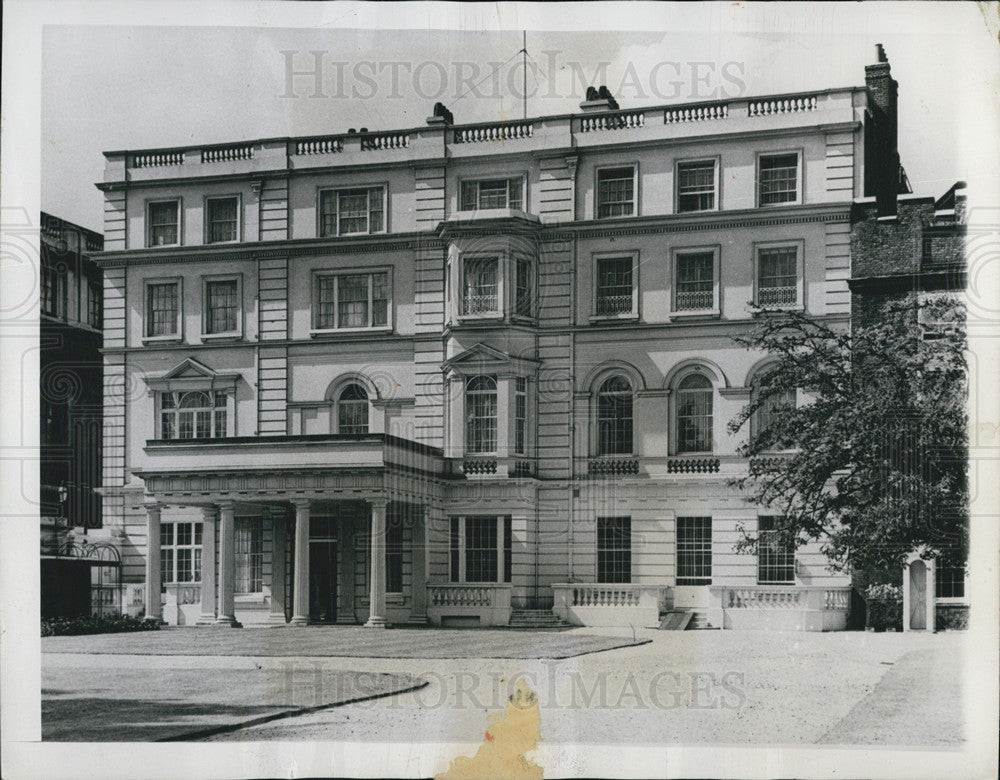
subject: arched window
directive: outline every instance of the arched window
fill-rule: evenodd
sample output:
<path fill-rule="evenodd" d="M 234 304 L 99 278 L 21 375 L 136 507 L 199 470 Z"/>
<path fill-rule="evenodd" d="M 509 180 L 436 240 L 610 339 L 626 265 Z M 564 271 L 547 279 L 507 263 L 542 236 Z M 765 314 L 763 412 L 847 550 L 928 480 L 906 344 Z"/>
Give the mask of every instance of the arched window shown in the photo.
<path fill-rule="evenodd" d="M 762 400 L 761 404 L 756 410 L 751 419 L 751 437 L 755 439 L 768 429 L 776 418 L 783 412 L 796 407 L 796 392 L 792 389 L 784 389 Z M 756 387 L 753 392 L 755 402 L 759 400 L 759 392 Z M 772 441 L 773 448 L 779 448 L 782 444 L 777 441 Z"/>
<path fill-rule="evenodd" d="M 352 383 L 347 385 L 341 392 L 337 403 L 338 433 L 343 434 L 363 434 L 368 433 L 368 394 L 361 385 Z"/>
<path fill-rule="evenodd" d="M 491 376 L 476 376 L 467 379 L 465 400 L 466 412 L 466 435 L 465 448 L 467 453 L 495 453 L 497 448 L 497 386 L 495 378 Z"/>
<path fill-rule="evenodd" d="M 219 438 L 225 437 L 227 428 L 227 400 L 225 392 L 213 391 L 197 391 L 179 392 L 169 391 L 161 394 L 161 439 Z"/>
<path fill-rule="evenodd" d="M 713 387 L 709 379 L 701 374 L 693 373 L 685 377 L 678 386 L 676 407 L 677 453 L 712 452 L 713 415 Z"/>
<path fill-rule="evenodd" d="M 628 380 L 621 376 L 613 376 L 604 381 L 599 390 L 597 403 L 598 445 L 598 455 L 632 454 L 633 446 L 633 403 L 632 388 Z"/>

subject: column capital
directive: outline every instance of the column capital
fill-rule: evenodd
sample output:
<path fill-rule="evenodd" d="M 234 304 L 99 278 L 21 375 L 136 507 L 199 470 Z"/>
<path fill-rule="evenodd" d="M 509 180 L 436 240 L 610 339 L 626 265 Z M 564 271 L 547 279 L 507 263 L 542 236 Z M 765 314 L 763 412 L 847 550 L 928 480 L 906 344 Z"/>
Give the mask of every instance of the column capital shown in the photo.
<path fill-rule="evenodd" d="M 373 509 L 377 507 L 383 510 L 386 510 L 388 505 L 390 502 L 387 497 L 378 497 L 374 498 L 368 499 L 366 501 Z"/>
<path fill-rule="evenodd" d="M 156 502 L 143 503 L 143 507 L 149 516 L 153 514 L 158 515 L 163 511 L 164 505 L 160 503 Z"/>
<path fill-rule="evenodd" d="M 217 519 L 218 515 L 218 508 L 214 505 L 200 506 L 203 520 L 208 521 L 213 521 Z"/>
<path fill-rule="evenodd" d="M 225 500 L 217 503 L 216 506 L 219 511 L 235 511 L 235 502 L 231 500 Z"/>
<path fill-rule="evenodd" d="M 311 499 L 305 498 L 295 498 L 290 501 L 295 510 L 304 509 L 309 510 L 311 503 Z"/>

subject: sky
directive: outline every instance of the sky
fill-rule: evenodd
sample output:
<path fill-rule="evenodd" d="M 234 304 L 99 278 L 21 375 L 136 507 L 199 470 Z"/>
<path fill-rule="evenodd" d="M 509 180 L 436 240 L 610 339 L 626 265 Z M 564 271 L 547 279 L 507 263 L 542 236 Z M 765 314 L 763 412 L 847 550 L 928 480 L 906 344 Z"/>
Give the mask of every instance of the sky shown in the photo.
<path fill-rule="evenodd" d="M 530 116 L 576 112 L 586 84 L 608 84 L 623 108 L 864 85 L 864 66 L 875 61 L 875 43 L 883 43 L 899 86 L 899 153 L 916 192 L 940 196 L 955 180 L 985 181 L 998 175 L 996 141 L 1000 62 L 995 23 L 974 3 L 660 5 L 641 14 L 624 5 L 557 6 L 565 15 L 575 11 L 602 32 L 560 30 L 517 6 L 462 7 L 461 29 L 440 30 L 433 15 L 405 30 L 370 29 L 374 15 L 332 15 L 324 3 L 299 4 L 293 28 L 246 14 L 243 26 L 229 14 L 225 26 L 49 25 L 42 32 L 41 201 L 43 210 L 100 231 L 103 197 L 93 185 L 103 177 L 103 151 L 207 144 L 258 138 L 343 133 L 350 128 L 391 129 L 421 125 L 438 101 L 445 103 L 460 123 L 520 117 L 522 112 L 521 25 L 528 28 L 527 112 Z M 177 20 L 212 22 L 211 14 L 176 14 Z M 318 83 L 312 74 L 318 61 L 323 73 Z"/>

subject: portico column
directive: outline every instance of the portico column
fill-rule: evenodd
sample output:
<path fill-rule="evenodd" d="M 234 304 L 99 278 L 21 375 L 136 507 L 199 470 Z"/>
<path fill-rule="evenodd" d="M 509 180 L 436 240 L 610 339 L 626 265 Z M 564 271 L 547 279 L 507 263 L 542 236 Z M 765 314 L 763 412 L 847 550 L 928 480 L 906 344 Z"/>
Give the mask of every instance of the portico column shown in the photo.
<path fill-rule="evenodd" d="M 369 502 L 371 513 L 371 539 L 370 592 L 369 596 L 370 612 L 368 620 L 365 625 L 369 627 L 384 627 L 386 623 L 385 616 L 385 590 L 386 578 L 385 555 L 386 513 L 388 502 L 384 499 L 377 499 Z"/>
<path fill-rule="evenodd" d="M 293 615 L 291 625 L 309 625 L 309 549 L 310 527 L 310 504 L 308 500 L 298 500 L 294 502 L 295 508 L 295 531 L 293 601 Z"/>
<path fill-rule="evenodd" d="M 204 506 L 202 510 L 202 551 L 201 574 L 201 614 L 197 622 L 198 625 L 214 624 L 216 617 L 216 583 L 215 570 L 216 548 L 216 525 L 218 513 L 216 506 Z"/>
<path fill-rule="evenodd" d="M 219 505 L 220 544 L 219 549 L 219 590 L 218 597 L 219 601 L 217 622 L 233 626 L 240 626 L 235 617 L 234 603 L 235 583 L 235 529 L 234 506 L 233 502 L 224 502 Z"/>
<path fill-rule="evenodd" d="M 270 510 L 271 516 L 272 538 L 272 550 L 269 622 L 275 624 L 286 625 L 285 611 L 285 569 L 286 547 L 286 519 L 281 509 L 273 508 Z"/>
<path fill-rule="evenodd" d="M 412 552 L 411 587 L 412 607 L 409 620 L 414 623 L 426 623 L 428 619 L 426 608 L 426 535 L 425 526 L 427 514 L 425 507 L 418 505 L 417 515 L 412 526 L 412 539 L 411 548 Z"/>
<path fill-rule="evenodd" d="M 145 613 L 146 617 L 162 622 L 161 579 L 160 545 L 161 507 L 155 504 L 146 505 L 147 519 L 147 551 L 146 566 Z"/>

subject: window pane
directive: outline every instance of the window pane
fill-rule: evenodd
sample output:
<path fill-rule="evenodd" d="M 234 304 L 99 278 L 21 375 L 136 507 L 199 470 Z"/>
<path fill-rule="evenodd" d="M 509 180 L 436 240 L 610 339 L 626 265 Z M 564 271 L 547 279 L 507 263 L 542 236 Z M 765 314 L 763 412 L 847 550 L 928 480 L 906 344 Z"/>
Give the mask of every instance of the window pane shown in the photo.
<path fill-rule="evenodd" d="M 260 593 L 262 589 L 263 549 L 263 522 L 261 518 L 235 518 L 235 557 L 236 561 L 235 592 L 240 593 Z"/>
<path fill-rule="evenodd" d="M 347 190 L 338 192 L 338 235 L 368 232 L 368 190 Z"/>
<path fill-rule="evenodd" d="M 336 305 L 335 301 L 336 277 L 327 275 L 317 277 L 316 329 L 331 329 L 335 327 L 335 309 Z"/>
<path fill-rule="evenodd" d="M 385 326 L 388 322 L 388 308 L 389 298 L 388 277 L 388 273 L 378 273 L 371 276 L 372 291 L 372 326 Z"/>
<path fill-rule="evenodd" d="M 760 250 L 758 258 L 758 306 L 774 305 L 793 304 L 797 301 L 797 247 L 785 247 L 784 248 L 764 249 Z"/>
<path fill-rule="evenodd" d="M 353 384 L 347 386 L 340 395 L 338 406 L 338 431 L 343 434 L 363 434 L 368 432 L 368 403 L 367 394 L 361 386 Z"/>
<path fill-rule="evenodd" d="M 676 580 L 678 585 L 706 585 L 711 583 L 711 517 L 677 517 L 677 575 Z"/>
<path fill-rule="evenodd" d="M 521 316 L 531 316 L 532 312 L 532 299 L 531 265 L 530 261 L 523 259 L 516 260 L 515 299 L 515 313 Z"/>
<path fill-rule="evenodd" d="M 600 455 L 631 454 L 633 445 L 633 399 L 631 385 L 622 377 L 612 377 L 604 382 L 598 393 L 598 451 Z"/>
<path fill-rule="evenodd" d="M 526 382 L 523 377 L 516 377 L 515 382 L 515 444 L 514 451 L 519 454 L 524 454 L 526 446 L 526 427 L 527 409 Z"/>
<path fill-rule="evenodd" d="M 484 517 L 466 517 L 466 582 L 497 582 L 497 519 L 494 515 Z"/>
<path fill-rule="evenodd" d="M 466 437 L 466 451 L 473 453 L 491 453 L 496 451 L 496 428 L 497 398 L 495 381 L 488 377 L 476 377 L 469 380 L 466 393 L 466 414 L 467 418 Z"/>
<path fill-rule="evenodd" d="M 519 177 L 509 179 L 508 188 L 508 208 L 515 210 L 523 210 L 524 207 L 522 189 L 523 191 L 523 180 Z"/>
<path fill-rule="evenodd" d="M 759 175 L 758 179 L 759 193 L 759 204 L 764 205 L 793 202 L 797 199 L 797 182 L 798 156 L 794 154 L 763 156 L 759 158 Z"/>
<path fill-rule="evenodd" d="M 207 200 L 208 214 L 209 242 L 225 242 L 237 240 L 238 216 L 238 198 L 219 198 Z"/>
<path fill-rule="evenodd" d="M 337 216 L 336 207 L 337 205 L 336 192 L 332 190 L 322 191 L 320 197 L 320 237 L 337 236 L 337 224 L 336 220 Z"/>
<path fill-rule="evenodd" d="M 597 260 L 596 303 L 596 315 L 605 316 L 631 313 L 633 309 L 632 257 L 621 258 L 602 258 Z"/>
<path fill-rule="evenodd" d="M 368 327 L 368 283 L 369 277 L 365 275 L 345 275 L 338 278 L 338 326 L 343 328 L 352 327 Z"/>
<path fill-rule="evenodd" d="M 634 213 L 634 170 L 631 166 L 626 168 L 606 169 L 598 172 L 597 200 L 598 204 L 597 212 L 599 218 L 608 217 L 627 216 Z"/>
<path fill-rule="evenodd" d="M 758 582 L 762 584 L 793 584 L 795 579 L 794 568 L 795 548 L 792 540 L 786 535 L 775 530 L 778 525 L 778 518 L 771 516 L 760 516 L 758 520 Z"/>
<path fill-rule="evenodd" d="M 675 296 L 675 307 L 676 311 L 711 309 L 714 303 L 714 255 L 710 252 L 683 254 L 676 256 L 676 270 L 677 274 Z"/>
<path fill-rule="evenodd" d="M 503 581 L 507 583 L 512 582 L 512 555 L 513 549 L 512 526 L 512 519 L 509 515 L 504 518 L 504 574 Z"/>
<path fill-rule="evenodd" d="M 206 284 L 207 296 L 207 333 L 211 334 L 220 333 L 228 333 L 237 331 L 238 303 L 238 284 L 236 279 L 220 281 L 211 281 Z"/>
<path fill-rule="evenodd" d="M 478 182 L 474 181 L 462 181 L 461 188 L 460 211 L 471 211 L 476 210 L 478 202 Z"/>
<path fill-rule="evenodd" d="M 373 188 L 368 191 L 369 209 L 369 232 L 381 232 L 384 228 L 384 201 L 383 203 L 384 191 L 382 188 Z"/>
<path fill-rule="evenodd" d="M 677 404 L 678 453 L 712 452 L 713 404 L 713 392 L 710 381 L 701 375 L 694 374 L 685 378 L 679 386 Z"/>
<path fill-rule="evenodd" d="M 494 209 L 507 208 L 508 198 L 508 180 L 488 180 L 479 182 L 479 209 Z"/>
<path fill-rule="evenodd" d="M 148 285 L 147 290 L 147 336 L 155 336 L 176 335 L 177 331 L 178 299 L 178 283 L 157 283 Z"/>
<path fill-rule="evenodd" d="M 155 203 L 148 204 L 150 245 L 154 246 L 174 244 L 178 243 L 178 201 Z"/>
<path fill-rule="evenodd" d="M 470 315 L 486 313 L 495 313 L 499 311 L 498 298 L 498 258 L 467 258 L 464 267 L 465 294 L 464 299 L 464 313 Z"/>
<path fill-rule="evenodd" d="M 715 207 L 715 165 L 714 161 L 682 163 L 678 165 L 678 211 L 683 212 L 709 210 Z"/>
<path fill-rule="evenodd" d="M 459 529 L 460 518 L 456 517 L 451 517 L 450 522 L 449 550 L 450 552 L 450 582 L 458 582 L 460 579 L 460 527 Z"/>
<path fill-rule="evenodd" d="M 597 517 L 597 580 L 602 583 L 631 583 L 631 522 L 629 517 Z"/>

